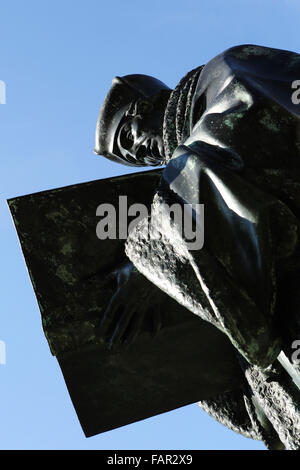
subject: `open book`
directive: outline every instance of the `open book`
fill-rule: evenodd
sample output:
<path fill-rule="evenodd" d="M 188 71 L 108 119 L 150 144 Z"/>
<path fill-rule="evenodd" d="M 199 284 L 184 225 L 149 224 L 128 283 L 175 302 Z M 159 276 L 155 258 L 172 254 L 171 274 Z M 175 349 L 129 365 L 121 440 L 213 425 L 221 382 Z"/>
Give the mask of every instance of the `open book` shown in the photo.
<path fill-rule="evenodd" d="M 95 233 L 99 218 L 96 214 L 99 204 L 110 204 L 119 209 L 119 195 L 127 197 L 128 208 L 132 203 L 140 203 L 150 208 L 154 193 L 161 176 L 161 170 L 154 170 L 84 183 L 14 198 L 8 201 L 41 313 L 43 328 L 52 353 L 58 360 L 70 395 L 85 435 L 90 436 L 201 400 L 238 388 L 243 377 L 232 345 L 224 334 L 186 309 L 139 273 L 135 272 L 139 287 L 135 293 L 128 291 L 128 299 L 119 305 L 118 311 L 111 312 L 110 308 L 117 289 L 115 282 L 107 281 L 115 267 L 129 261 L 124 252 L 125 238 L 109 238 L 100 240 Z M 123 320 L 125 314 L 130 316 L 123 333 L 115 342 L 113 333 Z M 134 312 L 129 309 L 133 295 L 137 302 Z"/>

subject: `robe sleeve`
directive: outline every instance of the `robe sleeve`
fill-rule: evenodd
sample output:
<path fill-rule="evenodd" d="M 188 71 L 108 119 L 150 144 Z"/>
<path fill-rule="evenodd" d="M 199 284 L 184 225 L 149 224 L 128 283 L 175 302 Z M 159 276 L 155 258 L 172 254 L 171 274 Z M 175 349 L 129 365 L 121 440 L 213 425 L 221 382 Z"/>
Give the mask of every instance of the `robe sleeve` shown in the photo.
<path fill-rule="evenodd" d="M 299 248 L 299 222 L 292 210 L 278 197 L 248 178 L 248 170 L 258 174 L 265 169 L 298 169 L 300 165 L 299 142 L 299 108 L 291 100 L 292 84 L 300 75 L 299 54 L 256 46 L 240 46 L 226 51 L 207 64 L 201 73 L 195 94 L 191 134 L 184 144 L 177 148 L 163 173 L 160 187 L 155 198 L 150 219 L 142 224 L 127 240 L 127 254 L 139 270 L 153 282 L 187 308 L 221 329 L 239 351 L 250 363 L 266 368 L 276 359 L 282 347 L 282 337 L 275 320 L 278 279 L 278 272 L 286 266 Z M 184 235 L 173 222 L 159 223 L 157 219 L 164 205 L 177 202 L 184 209 L 188 204 L 195 208 L 192 213 L 196 225 L 203 224 L 204 242 L 202 248 L 192 249 Z M 204 204 L 204 224 L 197 214 L 197 204 Z M 161 235 L 160 243 L 149 237 L 155 228 Z M 201 105 L 197 112 L 197 104 L 201 100 Z"/>
<path fill-rule="evenodd" d="M 130 233 L 126 243 L 126 254 L 145 276 L 168 294 L 194 313 L 218 327 L 228 336 L 232 343 L 250 363 L 266 367 L 275 360 L 281 349 L 280 332 L 276 331 L 274 317 L 276 302 L 276 268 L 278 245 L 285 246 L 285 257 L 291 257 L 298 243 L 299 224 L 292 212 L 279 200 L 248 183 L 242 176 L 218 163 L 219 155 L 210 145 L 198 143 L 191 149 L 184 146 L 179 147 L 163 174 L 161 186 L 154 200 L 150 219 L 142 222 Z M 204 204 L 204 245 L 199 249 L 194 249 L 187 241 L 181 227 L 161 216 L 169 203 L 183 205 L 190 205 L 196 225 L 199 221 L 197 204 Z M 287 227 L 275 236 L 276 224 L 278 228 Z M 282 227 L 278 224 L 281 219 Z"/>

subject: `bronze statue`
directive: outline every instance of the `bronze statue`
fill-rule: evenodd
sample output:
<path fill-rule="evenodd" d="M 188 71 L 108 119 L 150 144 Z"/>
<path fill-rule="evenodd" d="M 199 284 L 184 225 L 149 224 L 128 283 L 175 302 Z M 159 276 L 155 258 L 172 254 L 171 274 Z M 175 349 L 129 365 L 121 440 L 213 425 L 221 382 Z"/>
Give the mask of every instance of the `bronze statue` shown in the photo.
<path fill-rule="evenodd" d="M 227 335 L 234 348 L 244 375 L 240 385 L 234 390 L 200 402 L 201 407 L 228 427 L 249 437 L 263 440 L 269 448 L 300 449 L 300 410 L 299 365 L 292 346 L 300 336 L 300 299 L 299 295 L 300 263 L 300 112 L 297 88 L 300 83 L 300 55 L 292 52 L 253 45 L 243 45 L 229 49 L 187 74 L 173 91 L 155 78 L 143 75 L 116 77 L 101 109 L 97 123 L 95 152 L 117 162 L 132 166 L 147 166 L 166 165 L 154 196 L 150 217 L 141 221 L 129 235 L 126 244 L 126 253 L 131 262 L 126 265 L 126 275 L 120 276 L 124 269 L 116 267 L 110 272 L 119 282 L 118 294 L 113 299 L 117 309 L 119 295 L 130 294 L 130 273 L 140 273 L 183 306 Z M 175 223 L 167 228 L 156 219 L 164 204 L 205 204 L 204 247 L 198 250 L 189 250 Z M 160 233 L 160 240 L 148 238 L 153 230 Z M 194 223 L 198 223 L 197 213 L 193 212 Z"/>
<path fill-rule="evenodd" d="M 300 449 L 300 289 L 300 132 L 300 54 L 249 44 L 229 49 L 186 75 L 174 90 L 155 78 L 143 75 L 116 77 L 101 109 L 97 125 L 95 152 L 116 162 L 131 166 L 159 167 L 153 170 L 88 182 L 14 198 L 8 201 L 40 309 L 44 331 L 52 353 L 58 361 L 84 433 L 87 437 L 195 402 L 221 423 L 247 437 L 262 440 L 269 449 Z M 123 196 L 131 209 L 138 203 L 147 210 L 132 223 L 119 223 L 118 237 L 98 236 L 98 229 L 104 227 L 103 207 L 112 207 L 113 214 Z"/>

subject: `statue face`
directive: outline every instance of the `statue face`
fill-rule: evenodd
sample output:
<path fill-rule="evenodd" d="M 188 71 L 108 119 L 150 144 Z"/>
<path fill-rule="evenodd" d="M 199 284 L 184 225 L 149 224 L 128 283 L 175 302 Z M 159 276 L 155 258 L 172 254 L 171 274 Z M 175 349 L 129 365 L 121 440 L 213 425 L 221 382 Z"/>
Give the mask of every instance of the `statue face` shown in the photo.
<path fill-rule="evenodd" d="M 133 164 L 144 166 L 156 166 L 164 163 L 164 152 L 162 135 L 162 131 L 164 111 L 160 106 L 154 106 L 153 101 L 144 99 L 132 102 L 125 112 L 116 133 L 114 145 L 115 151 L 120 157 Z"/>

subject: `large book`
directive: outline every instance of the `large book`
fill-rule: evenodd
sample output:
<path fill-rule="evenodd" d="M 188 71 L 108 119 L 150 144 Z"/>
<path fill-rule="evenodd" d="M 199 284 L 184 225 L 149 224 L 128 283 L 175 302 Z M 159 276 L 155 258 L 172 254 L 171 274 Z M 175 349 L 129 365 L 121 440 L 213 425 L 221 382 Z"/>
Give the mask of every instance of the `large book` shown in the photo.
<path fill-rule="evenodd" d="M 154 170 L 88 182 L 13 198 L 8 201 L 41 314 L 43 328 L 52 354 L 56 356 L 63 374 L 67 387 L 85 435 L 90 436 L 189 404 L 216 396 L 223 392 L 238 388 L 242 380 L 241 372 L 234 349 L 227 337 L 219 330 L 187 310 L 139 273 L 139 288 L 127 295 L 117 310 L 112 311 L 111 306 L 117 287 L 110 275 L 118 265 L 128 262 L 124 250 L 125 237 L 99 239 L 95 233 L 99 219 L 97 208 L 102 204 L 110 204 L 116 208 L 116 224 L 119 219 L 120 196 L 125 196 L 128 206 L 139 203 L 150 209 L 153 195 L 161 177 L 161 170 Z M 123 333 L 114 341 L 114 332 L 123 323 Z M 131 307 L 133 298 L 136 306 Z"/>

